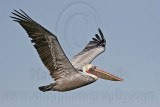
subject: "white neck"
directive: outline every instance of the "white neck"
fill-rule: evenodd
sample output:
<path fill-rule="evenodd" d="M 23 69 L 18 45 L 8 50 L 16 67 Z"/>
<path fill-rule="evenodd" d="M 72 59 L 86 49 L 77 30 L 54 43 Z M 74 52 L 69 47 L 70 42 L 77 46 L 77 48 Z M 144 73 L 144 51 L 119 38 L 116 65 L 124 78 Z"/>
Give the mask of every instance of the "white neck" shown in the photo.
<path fill-rule="evenodd" d="M 88 64 L 83 67 L 83 72 L 88 75 L 92 77 L 97 80 L 98 78 L 98 77 L 92 74 L 85 72 L 87 71 L 94 65 Z"/>

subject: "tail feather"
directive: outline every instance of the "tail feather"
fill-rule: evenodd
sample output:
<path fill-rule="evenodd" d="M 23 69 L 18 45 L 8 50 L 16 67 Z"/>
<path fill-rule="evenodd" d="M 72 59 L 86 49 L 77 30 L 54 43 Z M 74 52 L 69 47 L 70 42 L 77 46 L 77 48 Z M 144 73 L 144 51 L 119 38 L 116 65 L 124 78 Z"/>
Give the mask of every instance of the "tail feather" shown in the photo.
<path fill-rule="evenodd" d="M 54 83 L 52 83 L 46 86 L 41 86 L 40 85 L 39 90 L 44 92 L 49 91 L 51 91 L 53 89 L 54 85 Z"/>

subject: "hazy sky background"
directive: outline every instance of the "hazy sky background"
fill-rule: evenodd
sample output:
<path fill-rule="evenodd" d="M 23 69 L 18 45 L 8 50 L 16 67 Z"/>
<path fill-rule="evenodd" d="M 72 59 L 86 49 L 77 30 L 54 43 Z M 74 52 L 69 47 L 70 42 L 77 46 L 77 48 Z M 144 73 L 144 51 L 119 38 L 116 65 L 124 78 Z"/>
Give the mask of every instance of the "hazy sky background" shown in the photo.
<path fill-rule="evenodd" d="M 0 44 L 0 106 L 3 107 L 60 107 L 68 106 L 73 107 L 98 107 L 96 106 L 105 107 L 152 107 L 159 107 L 160 103 L 160 11 L 160 0 L 82 0 L 66 0 L 66 2 L 59 0 L 1 0 L 0 5 L 0 31 L 1 35 Z M 72 58 L 77 52 L 81 51 L 88 42 L 98 31 L 99 26 L 107 39 L 106 51 L 94 60 L 93 64 L 111 73 L 124 78 L 124 82 L 117 82 L 107 81 L 100 79 L 96 82 L 88 86 L 71 91 L 62 93 L 58 92 L 51 92 L 43 93 L 38 90 L 39 86 L 48 84 L 52 81 L 47 70 L 43 65 L 36 51 L 32 45 L 26 33 L 18 23 L 13 22 L 11 18 L 9 18 L 13 9 L 22 9 L 31 17 L 40 24 L 55 34 L 56 34 L 64 50 L 69 58 Z"/>

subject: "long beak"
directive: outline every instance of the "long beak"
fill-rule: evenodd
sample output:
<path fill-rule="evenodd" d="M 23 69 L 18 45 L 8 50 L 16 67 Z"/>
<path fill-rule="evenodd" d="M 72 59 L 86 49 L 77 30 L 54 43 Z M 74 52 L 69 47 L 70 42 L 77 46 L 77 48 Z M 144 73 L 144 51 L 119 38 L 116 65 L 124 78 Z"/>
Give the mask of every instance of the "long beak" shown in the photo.
<path fill-rule="evenodd" d="M 96 68 L 90 68 L 89 71 L 90 73 L 95 75 L 100 78 L 107 80 L 116 81 L 123 81 L 123 79 L 109 73 L 104 71 L 99 68 L 95 67 Z"/>

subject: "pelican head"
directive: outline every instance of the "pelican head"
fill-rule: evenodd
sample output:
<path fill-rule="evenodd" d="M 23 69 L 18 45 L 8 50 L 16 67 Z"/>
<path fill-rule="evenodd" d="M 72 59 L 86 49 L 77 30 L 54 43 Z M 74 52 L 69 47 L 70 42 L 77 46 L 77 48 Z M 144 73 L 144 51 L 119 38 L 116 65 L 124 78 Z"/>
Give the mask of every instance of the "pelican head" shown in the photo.
<path fill-rule="evenodd" d="M 123 79 L 109 73 L 104 71 L 105 70 L 102 70 L 99 68 L 91 64 L 88 64 L 83 67 L 83 72 L 84 72 L 92 77 L 96 79 L 101 78 L 102 79 L 114 81 L 123 81 Z"/>

